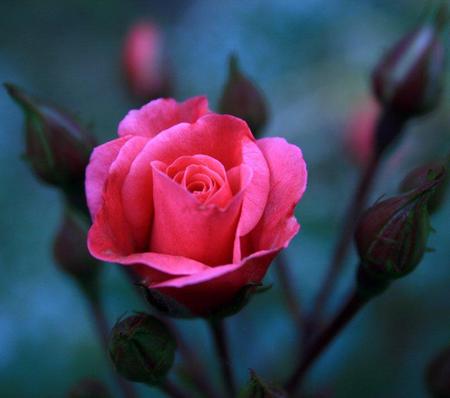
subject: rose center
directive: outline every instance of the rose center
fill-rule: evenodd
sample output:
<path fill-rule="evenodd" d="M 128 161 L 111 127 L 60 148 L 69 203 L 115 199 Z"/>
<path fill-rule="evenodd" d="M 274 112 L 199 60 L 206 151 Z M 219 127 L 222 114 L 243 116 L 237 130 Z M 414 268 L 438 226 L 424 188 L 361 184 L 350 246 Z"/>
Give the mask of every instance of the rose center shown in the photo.
<path fill-rule="evenodd" d="M 182 156 L 178 158 L 171 164 L 167 167 L 166 172 L 168 176 L 181 185 L 195 197 L 200 203 L 216 205 L 223 208 L 228 202 L 232 195 L 224 166 L 217 160 L 209 156 L 200 154 L 191 156 Z"/>

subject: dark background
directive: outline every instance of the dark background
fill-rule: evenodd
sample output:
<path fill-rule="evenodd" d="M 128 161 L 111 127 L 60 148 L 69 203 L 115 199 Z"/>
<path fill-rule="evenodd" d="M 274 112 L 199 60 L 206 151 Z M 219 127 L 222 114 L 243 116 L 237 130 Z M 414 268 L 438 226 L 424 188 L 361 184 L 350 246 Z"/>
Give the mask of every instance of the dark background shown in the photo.
<path fill-rule="evenodd" d="M 308 306 L 324 272 L 345 204 L 349 198 L 359 172 L 343 149 L 342 139 L 349 112 L 369 96 L 369 73 L 385 48 L 416 23 L 425 2 L 408 0 L 389 1 L 331 0 L 135 1 L 49 0 L 33 1 L 0 1 L 0 80 L 15 83 L 74 112 L 91 127 L 101 142 L 114 138 L 118 123 L 132 106 L 120 77 L 120 47 L 128 26 L 137 19 L 150 17 L 164 28 L 176 83 L 175 97 L 180 100 L 196 94 L 206 94 L 214 110 L 226 75 L 227 57 L 232 50 L 238 53 L 242 67 L 266 93 L 272 116 L 266 131 L 268 135 L 281 135 L 302 148 L 309 167 L 309 188 L 296 212 L 303 228 L 288 250 L 296 287 L 303 306 Z M 21 158 L 23 151 L 22 114 L 3 90 L 0 94 L 0 393 L 1 397 L 62 397 L 78 379 L 95 376 L 110 384 L 107 360 L 98 346 L 85 301 L 72 281 L 54 269 L 50 247 L 62 211 L 60 198 L 55 190 L 38 184 Z M 429 253 L 415 273 L 400 281 L 358 315 L 315 366 L 310 378 L 311 390 L 326 386 L 338 397 L 424 397 L 423 370 L 429 358 L 450 342 L 450 238 L 449 233 L 450 207 L 448 203 L 431 220 L 436 231 L 429 240 L 435 252 Z M 266 378 L 283 376 L 292 363 L 293 330 L 273 270 L 265 280 L 275 283 L 271 291 L 258 297 L 229 323 L 235 370 L 241 382 L 246 380 L 249 366 Z M 410 168 L 449 153 L 449 95 L 447 91 L 439 111 L 412 124 L 404 140 L 384 164 L 372 199 L 395 192 L 398 183 Z M 143 307 L 114 265 L 105 265 L 102 287 L 110 323 L 126 312 Z M 202 321 L 179 321 L 180 326 L 200 348 L 200 355 L 210 358 L 210 340 Z M 353 278 L 354 258 L 349 261 L 339 294 L 332 304 L 336 306 Z"/>

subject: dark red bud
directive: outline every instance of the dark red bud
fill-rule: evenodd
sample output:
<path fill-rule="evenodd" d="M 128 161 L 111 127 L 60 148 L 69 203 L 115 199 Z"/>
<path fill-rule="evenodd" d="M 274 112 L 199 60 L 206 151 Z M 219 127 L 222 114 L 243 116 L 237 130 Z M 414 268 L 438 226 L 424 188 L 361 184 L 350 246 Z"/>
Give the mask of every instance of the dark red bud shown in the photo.
<path fill-rule="evenodd" d="M 446 11 L 446 7 L 442 6 L 437 11 L 437 21 L 428 21 L 403 37 L 386 53 L 374 71 L 372 83 L 375 95 L 381 104 L 399 113 L 409 116 L 421 115 L 432 110 L 438 105 L 443 87 L 444 71 L 444 47 L 440 36 L 440 32 Z"/>
<path fill-rule="evenodd" d="M 72 185 L 83 184 L 85 169 L 89 161 L 90 154 L 95 144 L 94 138 L 72 118 L 68 114 L 30 96 L 26 92 L 11 84 L 5 84 L 8 93 L 24 111 L 26 126 L 26 158 L 30 162 L 33 172 L 44 182 L 64 188 Z"/>
<path fill-rule="evenodd" d="M 117 322 L 112 331 L 109 344 L 109 348 L 110 356 L 118 373 L 130 381 L 138 382 L 152 385 L 156 385 L 163 381 L 164 377 L 173 365 L 176 347 L 175 340 L 164 324 L 155 317 L 143 313 L 139 313 Z"/>
<path fill-rule="evenodd" d="M 233 55 L 230 57 L 229 66 L 229 73 L 228 80 L 225 85 L 218 109 L 221 113 L 233 115 L 246 121 L 255 136 L 260 134 L 268 119 L 268 112 L 265 100 L 261 92 L 252 81 L 245 76 L 239 69 L 237 57 Z"/>
<path fill-rule="evenodd" d="M 427 368 L 426 373 L 426 381 L 427 387 L 431 397 L 436 398 L 450 398 L 450 346 L 436 356 L 431 362 Z"/>
<path fill-rule="evenodd" d="M 428 202 L 428 209 L 430 214 L 431 214 L 438 210 L 443 203 L 448 185 L 448 181 L 449 179 L 443 164 L 444 163 L 432 162 L 431 163 L 421 166 L 411 171 L 400 184 L 400 192 L 407 192 L 418 188 L 429 183 L 431 181 L 438 175 L 443 175 L 443 181 L 435 190 Z"/>
<path fill-rule="evenodd" d="M 161 97 L 166 97 L 171 95 L 171 75 L 169 69 L 168 61 L 165 54 L 162 33 L 158 27 L 154 24 L 149 22 L 139 22 L 132 26 L 129 30 L 126 36 L 123 47 L 122 58 L 123 72 L 131 95 L 138 100 L 144 102 Z"/>
<path fill-rule="evenodd" d="M 401 277 L 413 271 L 424 255 L 430 229 L 427 203 L 430 197 L 442 181 L 444 175 L 439 175 L 433 180 L 413 191 L 378 202 L 364 213 L 358 223 L 355 234 L 357 247 L 362 266 L 367 273 L 379 279 L 393 279 Z"/>
<path fill-rule="evenodd" d="M 62 218 L 60 226 L 54 240 L 53 251 L 55 261 L 59 269 L 75 278 L 80 282 L 87 283 L 95 278 L 100 268 L 98 260 L 94 259 L 89 253 L 86 245 L 88 225 L 84 220 L 84 216 L 81 215 L 72 210 L 66 209 Z"/>
<path fill-rule="evenodd" d="M 93 379 L 86 379 L 79 382 L 70 390 L 68 394 L 68 398 L 110 398 L 112 397 L 109 392 L 105 385 L 101 382 L 97 380 Z"/>

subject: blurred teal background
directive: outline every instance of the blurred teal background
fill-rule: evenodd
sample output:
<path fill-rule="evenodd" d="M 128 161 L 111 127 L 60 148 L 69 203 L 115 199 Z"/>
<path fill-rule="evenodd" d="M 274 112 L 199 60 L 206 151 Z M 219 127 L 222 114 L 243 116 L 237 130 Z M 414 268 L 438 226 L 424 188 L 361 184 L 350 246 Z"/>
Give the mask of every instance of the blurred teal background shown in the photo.
<path fill-rule="evenodd" d="M 309 167 L 309 188 L 296 212 L 303 228 L 287 252 L 301 305 L 307 308 L 320 283 L 343 212 L 359 172 L 342 149 L 343 130 L 350 111 L 369 95 L 368 74 L 384 49 L 416 22 L 426 2 L 415 0 L 346 0 L 338 1 L 316 0 L 147 1 L 29 0 L 0 2 L 0 80 L 17 83 L 33 93 L 68 108 L 90 125 L 101 142 L 114 138 L 118 123 L 132 106 L 120 76 L 120 49 L 127 27 L 138 18 L 150 17 L 165 29 L 169 54 L 173 65 L 177 100 L 206 93 L 214 110 L 226 76 L 227 57 L 232 50 L 238 53 L 242 67 L 265 91 L 273 115 L 266 131 L 268 135 L 281 135 L 302 148 Z M 99 348 L 86 303 L 71 280 L 54 268 L 50 248 L 62 210 L 58 193 L 36 182 L 23 160 L 22 114 L 3 90 L 0 94 L 0 397 L 63 397 L 74 383 L 85 377 L 95 377 L 107 382 L 114 392 L 104 352 Z M 436 251 L 428 254 L 416 272 L 398 283 L 359 314 L 315 366 L 307 383 L 312 392 L 327 390 L 332 397 L 424 397 L 423 370 L 430 357 L 450 342 L 450 207 L 448 202 L 433 218 L 434 233 L 429 242 Z M 295 336 L 273 270 L 265 281 L 275 284 L 271 291 L 255 298 L 243 312 L 229 320 L 234 365 L 240 382 L 246 381 L 249 367 L 264 377 L 279 381 L 292 365 Z M 394 193 L 399 182 L 411 167 L 449 153 L 450 95 L 447 91 L 439 111 L 412 124 L 399 149 L 403 156 L 385 161 L 373 198 Z M 102 289 L 111 324 L 125 312 L 143 308 L 141 302 L 114 265 L 105 265 Z M 203 321 L 178 321 L 180 327 L 214 370 L 209 337 Z M 354 257 L 349 263 L 333 305 L 337 306 L 353 278 Z M 142 388 L 142 396 L 159 396 L 156 392 Z"/>

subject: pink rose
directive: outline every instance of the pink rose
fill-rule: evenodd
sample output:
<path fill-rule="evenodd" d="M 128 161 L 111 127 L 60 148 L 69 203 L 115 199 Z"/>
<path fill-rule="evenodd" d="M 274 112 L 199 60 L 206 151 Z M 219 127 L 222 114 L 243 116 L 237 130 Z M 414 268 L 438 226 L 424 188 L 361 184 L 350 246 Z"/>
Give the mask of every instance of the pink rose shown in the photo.
<path fill-rule="evenodd" d="M 150 102 L 139 110 L 131 110 L 119 126 L 119 138 L 97 147 L 92 154 L 86 174 L 86 192 L 93 223 L 88 236 L 88 246 L 92 255 L 99 259 L 132 267 L 146 286 L 174 299 L 197 315 L 204 315 L 229 302 L 247 284 L 260 282 L 277 253 L 288 245 L 300 228 L 293 212 L 306 187 L 307 171 L 300 149 L 281 138 L 265 138 L 256 141 L 246 123 L 236 117 L 211 113 L 205 97 L 196 97 L 179 104 L 172 99 L 160 99 Z"/>

